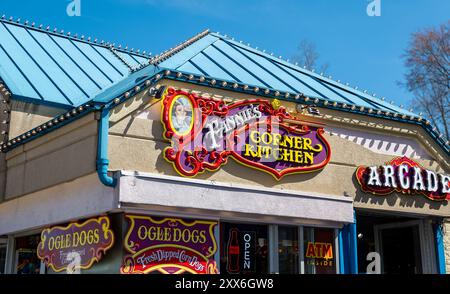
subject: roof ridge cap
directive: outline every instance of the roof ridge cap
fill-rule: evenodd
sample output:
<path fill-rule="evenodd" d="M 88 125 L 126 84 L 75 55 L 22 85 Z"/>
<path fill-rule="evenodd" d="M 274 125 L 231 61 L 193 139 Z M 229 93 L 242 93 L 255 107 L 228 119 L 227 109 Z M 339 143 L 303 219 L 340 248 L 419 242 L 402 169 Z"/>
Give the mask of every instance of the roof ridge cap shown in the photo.
<path fill-rule="evenodd" d="M 110 42 L 106 41 L 97 42 L 97 38 L 92 39 L 89 35 L 86 40 L 83 33 L 79 38 L 76 32 L 73 36 L 70 31 L 64 34 L 64 30 L 57 31 L 57 28 L 55 27 L 50 31 L 50 24 L 44 28 L 43 23 L 36 27 L 33 21 L 30 25 L 28 20 L 25 20 L 22 24 L 20 17 L 15 20 L 11 15 L 8 20 L 4 14 L 0 18 L 0 22 L 9 24 L 45 33 L 81 42 L 95 45 L 107 48 L 111 46 L 117 50 L 123 52 L 139 56 L 145 58 L 150 58 L 152 54 L 145 51 L 140 52 L 140 49 L 134 50 L 134 48 L 128 50 L 128 47 L 122 48 L 122 46 L 115 47 L 115 43 Z"/>
<path fill-rule="evenodd" d="M 189 46 L 209 34 L 210 30 L 209 29 L 205 29 L 205 30 L 199 33 L 187 40 L 174 47 L 167 50 L 158 55 L 154 56 L 150 61 L 149 64 L 154 65 L 156 65 L 167 59 L 183 49 Z"/>

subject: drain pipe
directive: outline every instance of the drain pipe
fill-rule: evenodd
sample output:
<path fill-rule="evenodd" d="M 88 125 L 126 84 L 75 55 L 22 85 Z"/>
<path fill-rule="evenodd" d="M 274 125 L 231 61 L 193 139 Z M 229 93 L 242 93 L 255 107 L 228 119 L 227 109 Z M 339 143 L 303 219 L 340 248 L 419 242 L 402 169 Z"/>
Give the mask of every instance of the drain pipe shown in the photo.
<path fill-rule="evenodd" d="M 108 156 L 107 151 L 108 153 L 108 142 L 109 120 L 109 108 L 106 107 L 101 110 L 98 128 L 97 159 L 96 164 L 98 177 L 103 184 L 110 187 L 115 187 L 117 180 L 114 178 L 108 175 L 108 169 L 109 163 Z"/>
<path fill-rule="evenodd" d="M 439 274 L 446 274 L 446 265 L 445 256 L 443 227 L 443 222 L 441 221 L 434 224 L 434 233 L 435 241 L 437 264 L 437 269 Z"/>

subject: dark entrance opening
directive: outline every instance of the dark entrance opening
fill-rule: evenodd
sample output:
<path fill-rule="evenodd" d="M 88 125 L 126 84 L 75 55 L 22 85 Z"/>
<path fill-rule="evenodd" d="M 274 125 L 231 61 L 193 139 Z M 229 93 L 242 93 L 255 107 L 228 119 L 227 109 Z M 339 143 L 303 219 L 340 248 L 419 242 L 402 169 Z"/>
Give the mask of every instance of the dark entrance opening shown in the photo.
<path fill-rule="evenodd" d="M 420 242 L 420 232 L 418 219 L 399 216 L 376 214 L 363 211 L 358 211 L 357 216 L 358 252 L 358 268 L 360 273 L 366 273 L 368 265 L 375 260 L 372 258 L 367 260 L 368 254 L 372 252 L 379 253 L 380 259 L 380 272 L 388 274 L 419 274 L 423 272 L 422 260 Z"/>
<path fill-rule="evenodd" d="M 384 273 L 401 274 L 413 274 L 422 273 L 421 259 L 419 231 L 418 225 L 414 226 L 410 226 L 394 228 L 388 228 L 380 230 L 382 258 L 382 269 Z"/>

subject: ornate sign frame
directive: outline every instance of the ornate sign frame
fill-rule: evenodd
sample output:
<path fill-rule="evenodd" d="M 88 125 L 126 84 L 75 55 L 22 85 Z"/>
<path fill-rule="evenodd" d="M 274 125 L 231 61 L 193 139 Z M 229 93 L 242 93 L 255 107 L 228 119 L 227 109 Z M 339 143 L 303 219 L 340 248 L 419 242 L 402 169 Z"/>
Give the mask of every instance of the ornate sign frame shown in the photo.
<path fill-rule="evenodd" d="M 214 229 L 218 221 L 196 220 L 190 221 L 177 218 L 169 218 L 157 219 L 149 216 L 129 215 L 125 215 L 129 222 L 129 227 L 124 242 L 124 248 L 129 254 L 125 256 L 121 270 L 121 274 L 145 274 L 157 271 L 164 274 L 178 274 L 187 272 L 193 274 L 214 274 L 218 273 L 216 262 L 213 257 L 218 248 L 214 233 Z M 186 241 L 187 235 L 191 235 Z"/>
<path fill-rule="evenodd" d="M 162 98 L 161 120 L 164 127 L 163 136 L 166 140 L 171 142 L 171 146 L 165 148 L 163 155 L 166 160 L 173 164 L 175 170 L 181 175 L 187 177 L 192 177 L 207 171 L 217 171 L 221 166 L 225 165 L 230 157 L 240 164 L 269 173 L 277 180 L 288 174 L 304 173 L 321 170 L 329 161 L 331 156 L 331 148 L 324 136 L 323 125 L 316 123 L 312 124 L 299 120 L 288 113 L 284 107 L 273 106 L 267 100 L 259 99 L 248 99 L 226 104 L 223 100 L 202 97 L 179 90 L 168 88 Z M 250 133 L 254 130 L 262 129 L 266 131 L 258 134 L 268 141 L 273 140 L 272 149 L 250 141 Z M 289 141 L 291 148 L 280 149 L 283 140 Z M 261 150 L 266 151 L 262 154 L 267 158 L 269 153 L 275 158 L 271 161 L 262 159 Z M 255 149 L 243 151 L 242 146 L 248 147 L 249 143 L 253 143 L 250 147 Z M 249 154 L 257 154 L 260 158 L 248 156 Z M 292 145 L 292 141 L 296 142 L 295 149 Z"/>
<path fill-rule="evenodd" d="M 444 201 L 450 198 L 450 193 L 445 194 L 438 191 L 434 192 L 424 189 L 419 190 L 411 188 L 405 189 L 398 185 L 397 187 L 382 185 L 369 185 L 368 181 L 370 169 L 375 167 L 378 171 L 378 167 L 359 166 L 356 171 L 355 174 L 356 179 L 360 187 L 361 191 L 375 195 L 388 195 L 395 192 L 411 195 L 416 194 L 424 196 L 429 199 L 435 201 Z M 428 171 L 415 161 L 407 157 L 397 157 L 388 162 L 385 163 L 384 166 L 391 166 L 396 175 L 400 166 L 407 166 L 409 171 L 405 173 L 405 177 L 412 177 L 408 173 L 417 168 L 421 171 L 420 176 L 417 176 L 425 187 L 426 186 L 424 172 L 428 173 L 432 171 Z M 442 184 L 438 184 L 439 188 L 442 188 Z M 411 182 L 409 186 L 414 186 Z M 384 182 L 381 178 L 380 182 Z"/>
<path fill-rule="evenodd" d="M 102 216 L 97 218 L 93 218 L 80 223 L 75 222 L 71 223 L 66 226 L 56 226 L 49 228 L 43 230 L 41 234 L 41 240 L 38 246 L 37 254 L 39 259 L 46 263 L 53 271 L 58 272 L 65 270 L 70 262 L 67 257 L 71 252 L 77 252 L 80 257 L 80 261 L 79 265 L 74 264 L 76 268 L 83 269 L 88 269 L 92 266 L 94 262 L 99 262 L 103 256 L 114 244 L 114 236 L 113 232 L 110 228 L 110 221 L 108 216 Z"/>

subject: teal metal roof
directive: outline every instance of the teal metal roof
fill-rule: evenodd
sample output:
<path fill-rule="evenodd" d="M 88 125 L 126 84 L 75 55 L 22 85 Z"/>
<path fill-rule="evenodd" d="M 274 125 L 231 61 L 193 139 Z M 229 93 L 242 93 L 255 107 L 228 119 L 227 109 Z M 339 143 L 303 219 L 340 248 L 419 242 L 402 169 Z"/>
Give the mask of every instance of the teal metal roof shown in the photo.
<path fill-rule="evenodd" d="M 269 89 L 282 92 L 299 93 L 312 98 L 326 99 L 330 102 L 344 103 L 383 111 L 396 112 L 400 114 L 415 115 L 414 113 L 358 90 L 275 57 L 216 33 L 210 33 L 179 52 L 159 63 L 159 67 L 201 75 L 231 82 L 236 82 L 263 89 Z"/>
<path fill-rule="evenodd" d="M 6 84 L 12 93 L 12 99 L 24 100 L 32 103 L 53 105 L 58 107 L 69 108 L 78 106 L 90 100 L 98 94 L 127 77 L 133 71 L 148 64 L 149 56 L 117 48 L 112 44 L 84 38 L 84 36 L 71 36 L 63 31 L 52 30 L 48 27 L 44 28 L 40 25 L 37 29 L 34 24 L 23 24 L 18 21 L 6 20 L 3 16 L 0 20 L 0 77 Z"/>
<path fill-rule="evenodd" d="M 205 31 L 175 47 L 149 59 L 148 56 L 115 48 L 108 44 L 100 44 L 7 21 L 0 20 L 0 79 L 5 81 L 14 98 L 30 99 L 35 103 L 51 103 L 68 107 L 69 111 L 1 145 L 0 151 L 5 152 L 61 126 L 67 124 L 91 111 L 112 107 L 123 102 L 162 79 L 169 79 L 270 98 L 275 98 L 373 117 L 392 120 L 422 126 L 448 156 L 450 152 L 450 146 L 431 124 L 429 120 L 363 92 L 357 90 L 242 44 L 223 36 Z M 85 86 L 80 79 L 90 79 L 100 83 L 102 72 L 109 76 L 110 82 L 103 81 L 103 87 L 94 88 L 83 96 L 78 92 L 78 96 L 66 90 L 65 95 L 71 97 L 51 96 L 46 90 L 43 97 L 38 96 L 34 84 L 43 83 L 50 89 L 66 89 L 71 83 Z M 51 38 L 49 43 L 66 44 L 54 47 L 54 51 L 43 50 L 51 45 L 47 44 L 40 49 L 32 46 L 38 44 L 35 39 L 19 42 L 26 37 L 18 35 L 34 34 L 43 38 Z M 25 64 L 17 59 L 21 54 L 32 64 Z M 64 77 L 54 75 L 58 69 L 68 76 L 64 83 Z M 2 35 L 6 31 L 10 34 L 9 41 L 5 42 Z M 9 46 L 15 47 L 22 52 L 14 52 Z"/>

